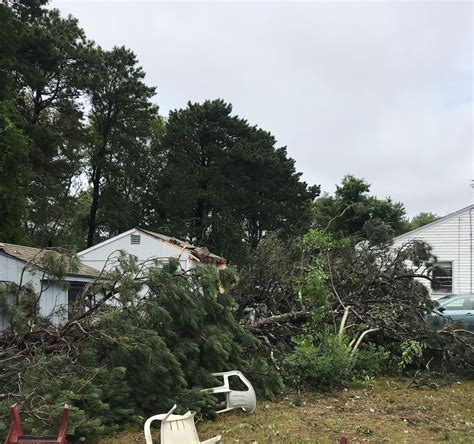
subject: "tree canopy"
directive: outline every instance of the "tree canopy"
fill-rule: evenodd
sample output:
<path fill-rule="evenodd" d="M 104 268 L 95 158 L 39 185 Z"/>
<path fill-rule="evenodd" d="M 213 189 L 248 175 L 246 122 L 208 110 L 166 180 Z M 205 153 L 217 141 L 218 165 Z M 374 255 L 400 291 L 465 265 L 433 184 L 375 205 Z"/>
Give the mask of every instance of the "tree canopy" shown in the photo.
<path fill-rule="evenodd" d="M 187 108 L 171 112 L 166 126 L 163 145 L 165 163 L 161 179 L 157 181 L 156 208 L 161 209 L 156 216 L 156 225 L 163 225 L 166 231 L 199 244 L 205 244 L 220 254 L 239 262 L 245 256 L 246 248 L 254 249 L 265 234 L 278 230 L 283 234 L 296 234 L 304 232 L 310 222 L 310 204 L 319 191 L 319 187 L 311 187 L 301 180 L 301 174 L 296 172 L 294 160 L 288 157 L 286 147 L 277 148 L 275 138 L 269 133 L 249 124 L 246 120 L 232 114 L 232 106 L 221 99 L 202 103 L 188 103 Z"/>
<path fill-rule="evenodd" d="M 413 217 L 410 221 L 408 225 L 408 229 L 411 230 L 418 228 L 435 221 L 440 218 L 439 217 L 439 216 L 433 213 L 429 212 L 422 212 L 417 215 Z"/>
<path fill-rule="evenodd" d="M 172 111 L 167 119 L 159 115 L 154 99 L 156 88 L 145 83 L 145 74 L 132 51 L 122 46 L 106 51 L 87 39 L 77 20 L 72 17 L 62 17 L 58 10 L 44 8 L 45 1 L 21 1 L 0 5 L 3 41 L 9 40 L 0 53 L 2 84 L 0 88 L 0 118 L 5 129 L 0 165 L 4 173 L 0 181 L 0 196 L 3 200 L 1 230 L 4 241 L 24 241 L 37 246 L 68 245 L 79 250 L 138 225 L 200 244 L 205 244 L 235 262 L 242 262 L 266 234 L 278 231 L 282 237 L 304 233 L 310 226 L 310 203 L 319 193 L 319 186 L 309 186 L 303 181 L 285 147 L 279 147 L 271 134 L 232 114 L 232 105 L 219 99 L 190 104 L 185 108 Z"/>
<path fill-rule="evenodd" d="M 336 190 L 333 196 L 326 194 L 317 199 L 314 205 L 314 227 L 321 229 L 327 229 L 338 237 L 351 236 L 357 234 L 364 236 L 364 225 L 369 224 L 382 224 L 389 228 L 391 236 L 400 234 L 406 230 L 407 222 L 405 216 L 405 208 L 401 202 L 393 202 L 390 197 L 382 199 L 370 195 L 370 185 L 363 179 L 350 175 L 346 175 L 340 185 L 336 185 Z"/>

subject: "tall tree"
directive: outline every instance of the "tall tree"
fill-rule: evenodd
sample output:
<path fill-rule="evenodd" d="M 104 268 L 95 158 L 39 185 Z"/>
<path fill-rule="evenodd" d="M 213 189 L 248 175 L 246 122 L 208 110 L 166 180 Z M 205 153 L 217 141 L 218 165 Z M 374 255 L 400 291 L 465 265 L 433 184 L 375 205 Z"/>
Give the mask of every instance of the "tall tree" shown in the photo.
<path fill-rule="evenodd" d="M 71 188 L 79 170 L 79 148 L 82 135 L 81 120 L 82 116 L 79 100 L 83 83 L 84 55 L 89 46 L 82 30 L 78 27 L 77 20 L 70 17 L 62 18 L 57 10 L 48 10 L 41 7 L 45 1 L 15 1 L 11 9 L 22 29 L 11 40 L 15 46 L 15 58 L 11 67 L 19 125 L 28 139 L 28 154 L 32 173 L 29 181 L 27 214 L 24 220 L 24 228 L 34 243 L 42 245 L 55 240 L 59 231 L 66 230 L 65 220 L 72 203 Z"/>
<path fill-rule="evenodd" d="M 17 63 L 17 50 L 19 46 L 19 38 L 25 27 L 16 15 L 14 10 L 5 4 L 0 4 L 0 140 L 0 240 L 8 242 L 19 242 L 25 240 L 21 228 L 27 202 L 27 196 L 26 189 L 31 170 L 28 158 L 28 141 L 19 123 L 15 105 L 17 94 L 15 88 L 14 75 L 14 68 Z"/>
<path fill-rule="evenodd" d="M 301 173 L 296 172 L 295 161 L 288 156 L 286 147 L 277 148 L 275 138 L 269 133 L 255 127 L 247 127 L 243 136 L 228 153 L 229 159 L 224 166 L 223 171 L 226 177 L 232 178 L 231 188 L 239 200 L 244 221 L 245 238 L 252 249 L 256 248 L 263 237 L 268 233 L 278 231 L 282 234 L 296 236 L 308 231 L 310 220 L 310 203 L 319 193 L 319 186 L 308 187 L 306 183 L 301 180 Z"/>
<path fill-rule="evenodd" d="M 295 171 L 294 161 L 288 157 L 285 148 L 276 148 L 276 141 L 271 134 L 250 125 L 243 119 L 232 115 L 232 106 L 221 100 L 215 100 L 202 103 L 188 103 L 187 108 L 171 112 L 169 118 L 163 143 L 167 159 L 159 189 L 163 219 L 156 222 L 175 235 L 184 237 L 198 244 L 207 244 L 216 251 L 235 261 L 243 260 L 247 248 L 255 248 L 264 234 L 277 230 L 290 232 L 303 225 L 310 202 L 319 191 L 317 187 L 310 187 L 300 180 L 300 174 Z"/>
<path fill-rule="evenodd" d="M 109 165 L 104 174 L 104 178 L 99 215 L 101 228 L 110 235 L 116 235 L 135 226 L 146 227 L 150 225 L 150 220 L 160 208 L 159 201 L 156 208 L 154 203 L 156 199 L 152 194 L 156 188 L 155 184 L 159 179 L 165 160 L 161 142 L 165 125 L 164 119 L 159 115 L 152 119 L 147 117 L 139 121 L 143 126 L 140 131 L 141 135 L 138 139 L 124 133 L 118 146 L 119 151 L 115 157 L 115 161 Z"/>
<path fill-rule="evenodd" d="M 28 145 L 27 140 L 20 128 L 17 127 L 11 116 L 12 112 L 12 105 L 7 101 L 0 101 L 0 240 L 10 242 L 18 242 L 25 241 L 25 237 L 21 230 L 21 223 L 26 206 L 26 189 L 31 170 L 30 169 L 28 159 Z"/>
<path fill-rule="evenodd" d="M 155 92 L 154 88 L 144 85 L 144 71 L 137 64 L 136 56 L 129 50 L 123 47 L 115 47 L 110 52 L 97 48 L 94 52 L 88 91 L 91 108 L 89 116 L 89 142 L 87 146 L 87 171 L 92 190 L 92 197 L 88 220 L 87 246 L 93 245 L 96 239 L 98 228 L 106 228 L 106 221 L 98 221 L 102 192 L 106 189 L 114 186 L 114 175 L 123 163 L 133 166 L 134 158 L 140 158 L 149 141 L 150 132 L 158 110 L 150 101 Z M 114 199 L 110 194 L 108 199 Z M 129 167 L 127 173 L 132 172 Z"/>
<path fill-rule="evenodd" d="M 366 224 L 383 223 L 389 231 L 383 229 L 384 233 L 390 232 L 394 235 L 402 233 L 406 228 L 405 208 L 400 202 L 392 202 L 391 198 L 381 199 L 370 195 L 370 185 L 364 180 L 347 174 L 343 179 L 341 184 L 337 186 L 333 197 L 327 194 L 317 199 L 314 205 L 314 226 L 320 229 L 327 229 L 339 237 L 357 235 L 364 236 Z"/>

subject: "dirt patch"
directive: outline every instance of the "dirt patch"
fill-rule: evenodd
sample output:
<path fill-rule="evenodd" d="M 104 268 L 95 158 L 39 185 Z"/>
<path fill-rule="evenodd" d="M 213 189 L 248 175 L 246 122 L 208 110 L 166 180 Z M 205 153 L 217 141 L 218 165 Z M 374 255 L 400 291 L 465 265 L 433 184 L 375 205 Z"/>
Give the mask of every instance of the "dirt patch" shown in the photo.
<path fill-rule="evenodd" d="M 416 389 L 408 388 L 408 382 L 385 379 L 379 380 L 372 390 L 343 390 L 327 394 L 315 393 L 306 393 L 300 396 L 291 392 L 273 402 L 259 402 L 256 414 L 248 415 L 239 412 L 226 414 L 213 421 L 199 421 L 197 425 L 200 438 L 204 440 L 221 433 L 223 443 L 333 443 L 338 441 L 341 436 L 348 438 L 350 443 L 370 443 L 381 442 L 404 443 L 426 443 L 435 442 L 470 443 L 474 442 L 474 381 L 465 381 L 434 389 L 426 387 Z M 144 443 L 142 431 L 135 433 L 131 432 L 100 441 L 100 444 Z M 158 429 L 155 434 L 158 439 L 159 433 Z"/>

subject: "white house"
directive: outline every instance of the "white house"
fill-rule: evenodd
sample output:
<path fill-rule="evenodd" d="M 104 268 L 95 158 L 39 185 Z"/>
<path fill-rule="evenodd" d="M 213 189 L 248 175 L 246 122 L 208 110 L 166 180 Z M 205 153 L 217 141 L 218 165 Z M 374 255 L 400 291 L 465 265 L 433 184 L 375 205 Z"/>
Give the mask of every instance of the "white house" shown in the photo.
<path fill-rule="evenodd" d="M 431 282 L 425 279 L 419 279 L 429 289 L 431 297 L 435 299 L 449 293 L 459 294 L 466 293 L 473 293 L 474 288 L 473 261 L 473 232 L 474 204 L 443 217 L 433 222 L 394 238 L 394 247 L 398 247 L 411 240 L 421 240 L 431 245 L 433 254 L 437 257 L 441 270 L 434 273 L 433 277 L 436 278 L 436 282 Z"/>
<path fill-rule="evenodd" d="M 12 283 L 31 289 L 38 298 L 38 314 L 42 316 L 49 316 L 51 321 L 58 325 L 67 320 L 77 296 L 86 284 L 94 281 L 99 278 L 100 273 L 95 269 L 83 264 L 79 264 L 78 268 L 66 274 L 62 280 L 53 279 L 45 266 L 48 254 L 55 258 L 59 258 L 60 254 L 54 250 L 42 249 L 5 243 L 0 243 L 0 282 L 5 284 Z M 8 328 L 9 322 L 5 315 L 0 308 L 0 331 Z"/>
<path fill-rule="evenodd" d="M 181 240 L 140 228 L 134 228 L 77 253 L 81 262 L 100 271 L 102 270 L 109 271 L 117 266 L 121 251 L 136 256 L 140 264 L 150 265 L 156 260 L 163 262 L 173 258 L 178 259 L 184 271 L 189 270 L 201 264 L 213 264 L 219 269 L 226 268 L 226 259 L 211 253 L 206 247 L 198 247 Z"/>

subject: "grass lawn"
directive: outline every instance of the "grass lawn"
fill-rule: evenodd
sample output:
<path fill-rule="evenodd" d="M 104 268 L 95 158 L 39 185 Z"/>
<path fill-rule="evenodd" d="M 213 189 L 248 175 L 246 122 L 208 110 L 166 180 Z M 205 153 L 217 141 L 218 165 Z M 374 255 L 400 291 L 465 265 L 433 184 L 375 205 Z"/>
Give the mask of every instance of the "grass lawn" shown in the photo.
<path fill-rule="evenodd" d="M 350 389 L 327 393 L 306 393 L 300 396 L 294 393 L 283 394 L 277 401 L 259 401 L 256 414 L 250 415 L 241 412 L 229 413 L 220 416 L 214 421 L 200 421 L 197 426 L 201 441 L 218 434 L 222 434 L 222 443 L 334 443 L 342 436 L 347 437 L 350 443 L 363 442 L 424 443 L 434 442 L 474 443 L 474 381 L 464 381 L 447 385 L 434 389 L 426 387 L 414 389 L 408 388 L 409 380 L 379 379 L 372 390 Z M 101 440 L 99 444 L 121 444 L 144 443 L 142 431 L 132 432 Z M 159 430 L 155 434 L 158 443 Z"/>

